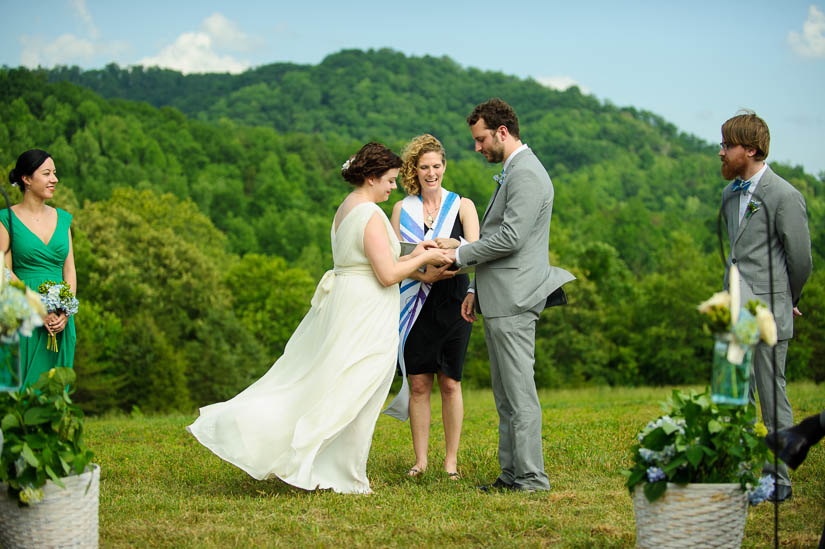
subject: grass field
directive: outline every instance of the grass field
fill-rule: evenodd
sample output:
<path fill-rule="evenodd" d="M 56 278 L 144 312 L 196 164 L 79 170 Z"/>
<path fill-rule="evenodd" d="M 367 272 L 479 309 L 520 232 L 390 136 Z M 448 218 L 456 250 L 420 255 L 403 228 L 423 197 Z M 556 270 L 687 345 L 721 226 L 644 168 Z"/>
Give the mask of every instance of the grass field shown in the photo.
<path fill-rule="evenodd" d="M 671 392 L 666 388 L 619 389 L 599 388 L 542 392 L 545 464 L 553 489 L 544 494 L 481 494 L 475 487 L 497 477 L 497 419 L 491 391 L 465 391 L 465 420 L 459 459 L 460 481 L 450 481 L 441 471 L 443 432 L 440 425 L 440 399 L 435 394 L 429 470 L 418 479 L 409 479 L 403 474 L 414 463 L 408 425 L 383 415 L 378 422 L 367 470 L 375 493 L 367 496 L 341 495 L 329 492 L 302 492 L 276 480 L 260 482 L 214 456 L 184 430 L 195 416 L 119 417 L 92 418 L 88 422 L 86 438 L 102 468 L 100 511 L 100 536 L 102 547 L 402 546 L 587 547 L 633 547 L 635 540 L 633 509 L 620 470 L 629 465 L 629 448 L 637 431 L 660 412 L 658 404 Z M 794 497 L 779 507 L 781 544 L 792 547 L 815 547 L 825 519 L 825 444 L 814 448 L 805 463 L 792 474 Z M 743 547 L 764 547 L 773 545 L 773 506 L 764 504 L 750 508 Z M 821 410 L 825 401 L 825 389 L 809 383 L 790 384 L 789 393 L 797 421 Z"/>

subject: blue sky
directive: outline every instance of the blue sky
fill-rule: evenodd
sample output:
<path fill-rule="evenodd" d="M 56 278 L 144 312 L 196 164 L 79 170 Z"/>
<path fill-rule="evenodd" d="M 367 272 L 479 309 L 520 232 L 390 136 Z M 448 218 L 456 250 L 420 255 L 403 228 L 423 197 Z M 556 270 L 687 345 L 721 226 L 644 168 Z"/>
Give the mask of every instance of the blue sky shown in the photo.
<path fill-rule="evenodd" d="M 716 144 L 721 123 L 741 108 L 752 108 L 768 122 L 772 136 L 771 159 L 800 165 L 814 175 L 825 171 L 825 1 L 728 0 L 681 2 L 631 0 L 558 2 L 551 0 L 512 2 L 381 2 L 283 1 L 147 0 L 46 0 L 39 2 L 0 0 L 0 16 L 5 31 L 0 34 L 0 65 L 51 66 L 59 64 L 99 68 L 112 61 L 120 65 L 153 64 L 190 72 L 235 71 L 273 62 L 318 63 L 327 55 L 345 48 L 390 48 L 412 55 L 448 56 L 463 66 L 533 78 L 550 86 L 563 87 L 573 82 L 602 101 L 654 111 L 683 130 Z"/>

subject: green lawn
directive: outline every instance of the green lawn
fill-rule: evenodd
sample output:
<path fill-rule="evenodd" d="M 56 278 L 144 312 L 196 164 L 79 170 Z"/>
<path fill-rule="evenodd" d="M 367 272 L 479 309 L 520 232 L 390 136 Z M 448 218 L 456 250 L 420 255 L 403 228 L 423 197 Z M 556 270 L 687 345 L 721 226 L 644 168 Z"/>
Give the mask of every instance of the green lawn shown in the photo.
<path fill-rule="evenodd" d="M 430 470 L 414 481 L 403 474 L 414 463 L 408 425 L 383 415 L 379 420 L 367 469 L 375 494 L 364 496 L 299 491 L 276 480 L 260 482 L 214 456 L 184 430 L 195 416 L 117 417 L 89 419 L 86 438 L 102 468 L 100 511 L 101 546 L 111 547 L 390 546 L 468 546 L 633 547 L 635 539 L 633 508 L 620 471 L 629 464 L 629 449 L 638 430 L 660 412 L 658 404 L 671 392 L 666 388 L 619 389 L 599 388 L 542 392 L 545 465 L 553 487 L 547 494 L 481 494 L 475 487 L 497 477 L 497 419 L 491 391 L 465 391 L 465 424 L 459 456 L 460 481 L 451 481 L 439 472 L 443 454 L 443 432 L 440 425 L 440 399 L 434 394 L 434 423 L 431 436 Z M 825 446 L 819 445 L 793 475 L 794 499 L 779 506 L 781 544 L 796 547 L 815 546 L 825 518 Z M 773 506 L 763 504 L 749 511 L 744 547 L 763 547 L 773 544 Z M 823 387 L 808 383 L 793 383 L 788 390 L 797 420 L 820 411 L 825 401 Z"/>

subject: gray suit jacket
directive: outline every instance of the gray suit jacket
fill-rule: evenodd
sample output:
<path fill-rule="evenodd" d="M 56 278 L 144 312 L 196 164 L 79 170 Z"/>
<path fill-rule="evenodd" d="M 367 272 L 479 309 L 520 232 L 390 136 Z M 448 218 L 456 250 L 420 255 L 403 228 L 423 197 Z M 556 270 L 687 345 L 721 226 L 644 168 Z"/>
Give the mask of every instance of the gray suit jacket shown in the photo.
<path fill-rule="evenodd" d="M 750 201 L 760 203 L 760 208 L 751 214 L 746 213 L 739 225 L 739 193 L 731 190 L 732 183 L 727 186 L 722 194 L 722 201 L 729 239 L 730 249 L 725 276 L 725 287 L 728 288 L 728 274 L 730 265 L 735 262 L 741 274 L 741 293 L 743 306 L 750 299 L 758 299 L 770 307 L 770 280 L 767 255 L 771 254 L 773 267 L 774 311 L 780 340 L 792 338 L 793 332 L 793 317 L 792 310 L 799 300 L 812 268 L 811 246 L 805 200 L 801 193 L 767 167 Z M 768 247 L 768 231 L 771 239 L 770 251 Z M 766 228 L 766 220 L 771 221 Z"/>
<path fill-rule="evenodd" d="M 480 239 L 460 247 L 461 265 L 476 266 L 474 285 L 476 292 L 476 304 L 486 317 L 511 316 L 525 311 L 537 305 L 565 283 L 575 279 L 571 272 L 549 265 L 549 234 L 554 194 L 553 186 L 547 172 L 530 149 L 519 152 L 510 162 L 501 185 L 491 199 L 480 225 Z"/>

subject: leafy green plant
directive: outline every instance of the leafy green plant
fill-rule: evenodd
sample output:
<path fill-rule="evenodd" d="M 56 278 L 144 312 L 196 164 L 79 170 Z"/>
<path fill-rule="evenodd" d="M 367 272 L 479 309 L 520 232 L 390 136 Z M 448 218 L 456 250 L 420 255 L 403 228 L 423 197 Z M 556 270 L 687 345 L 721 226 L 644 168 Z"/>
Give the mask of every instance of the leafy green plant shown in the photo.
<path fill-rule="evenodd" d="M 648 501 L 655 501 L 665 493 L 668 482 L 683 485 L 689 483 L 740 483 L 744 490 L 755 491 L 765 483 L 760 477 L 763 464 L 768 460 L 769 451 L 762 439 L 768 431 L 762 423 L 755 423 L 756 415 L 754 405 L 742 406 L 718 405 L 712 402 L 709 388 L 702 393 L 674 391 L 668 401 L 661 404 L 665 414 L 650 422 L 637 436 L 639 443 L 632 447 L 633 468 L 623 471 L 628 477 L 626 485 L 631 492 L 641 483 Z"/>
<path fill-rule="evenodd" d="M 22 504 L 35 504 L 43 498 L 42 487 L 49 478 L 60 487 L 65 488 L 61 477 L 84 473 L 94 454 L 83 443 L 83 411 L 71 401 L 69 388 L 77 376 L 71 368 L 59 367 L 43 373 L 36 383 L 20 392 L 0 394 L 0 416 L 4 442 L 0 456 L 0 481 L 8 484 L 8 495 Z"/>

